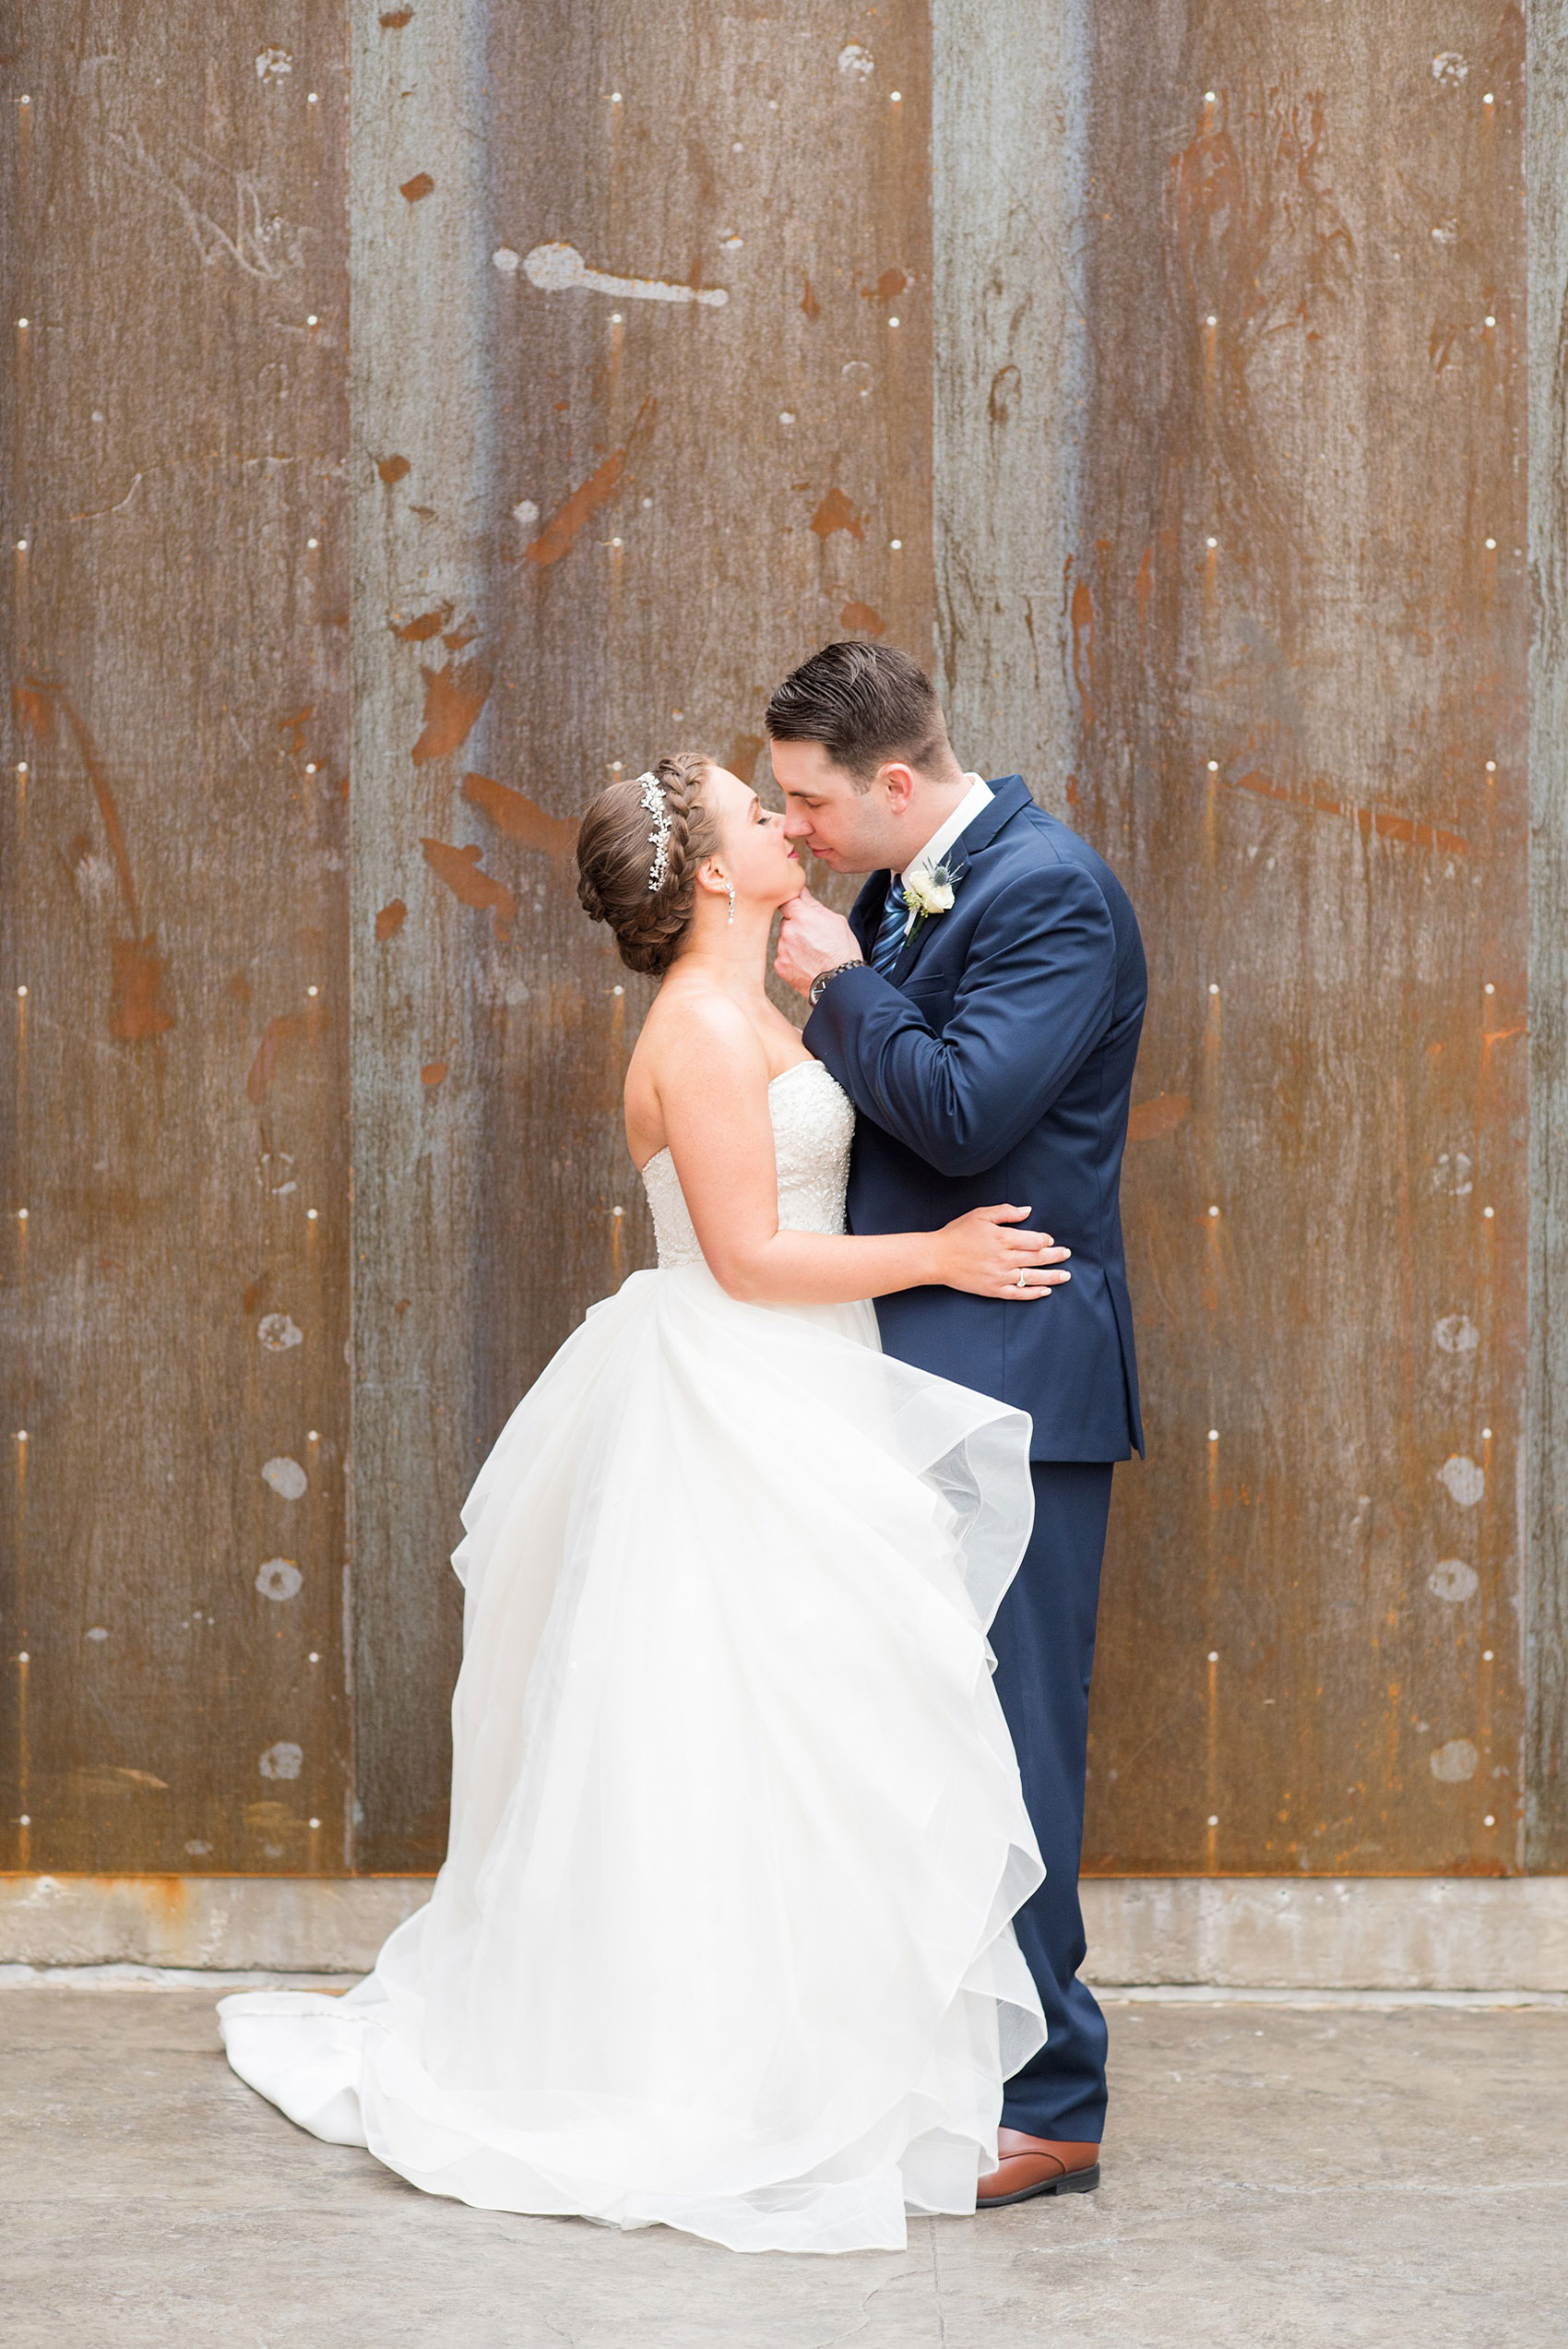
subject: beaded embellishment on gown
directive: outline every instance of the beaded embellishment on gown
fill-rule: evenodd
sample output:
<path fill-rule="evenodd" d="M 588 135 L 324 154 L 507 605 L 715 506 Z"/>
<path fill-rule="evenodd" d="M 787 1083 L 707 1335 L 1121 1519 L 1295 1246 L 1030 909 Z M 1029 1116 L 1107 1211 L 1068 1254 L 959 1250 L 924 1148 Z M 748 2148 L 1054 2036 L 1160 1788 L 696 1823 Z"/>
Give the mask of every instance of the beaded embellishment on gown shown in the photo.
<path fill-rule="evenodd" d="M 221 2028 L 233 2069 L 307 2130 L 368 2150 L 417 2187 L 485 2208 L 674 2225 L 737 2249 L 902 2248 L 908 2211 L 968 2211 L 994 2156 L 1003 2083 L 1044 2041 L 1039 2006 L 1009 1921 L 1042 1878 L 984 1632 L 1023 1552 L 1032 1519 L 1027 1416 L 881 1354 L 871 1305 L 787 1308 L 733 1300 L 707 1270 L 668 1152 L 645 1170 L 659 1260 L 592 1310 L 511 1415 L 469 1495 L 454 1566 L 466 1585 L 464 1657 L 453 1703 L 454 1766 L 449 1852 L 428 1904 L 392 1934 L 368 1979 L 343 1997 L 257 1991 L 220 2001 Z M 854 1112 L 826 1069 L 806 1061 L 771 1086 L 781 1226 L 840 1232 Z"/>

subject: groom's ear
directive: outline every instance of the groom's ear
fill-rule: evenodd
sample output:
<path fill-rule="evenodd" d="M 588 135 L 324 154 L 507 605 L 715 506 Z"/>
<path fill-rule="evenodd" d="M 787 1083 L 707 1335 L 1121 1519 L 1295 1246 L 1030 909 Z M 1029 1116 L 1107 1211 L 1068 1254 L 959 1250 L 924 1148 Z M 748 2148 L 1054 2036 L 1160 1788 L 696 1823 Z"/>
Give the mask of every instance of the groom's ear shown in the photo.
<path fill-rule="evenodd" d="M 878 769 L 875 781 L 883 789 L 889 812 L 896 817 L 906 813 L 918 781 L 913 769 L 904 761 L 891 760 L 883 763 Z"/>

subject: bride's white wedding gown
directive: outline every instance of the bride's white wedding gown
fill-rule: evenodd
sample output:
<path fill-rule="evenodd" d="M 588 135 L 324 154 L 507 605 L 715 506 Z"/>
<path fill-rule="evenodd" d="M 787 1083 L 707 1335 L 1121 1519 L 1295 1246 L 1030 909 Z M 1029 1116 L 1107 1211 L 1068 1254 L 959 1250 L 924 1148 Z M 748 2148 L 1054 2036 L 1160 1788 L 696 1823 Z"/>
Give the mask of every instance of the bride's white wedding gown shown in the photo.
<path fill-rule="evenodd" d="M 390 1936 L 370 1977 L 342 1998 L 294 1992 L 231 1995 L 218 2010 L 233 2069 L 308 2130 L 369 2151 L 417 2187 L 483 2208 L 677 2226 L 738 2249 L 902 2248 L 906 2211 L 970 2212 L 978 2176 L 993 2165 L 1003 2081 L 1044 2042 L 1040 2008 L 1009 1921 L 1043 1875 L 991 1675 L 985 1628 L 1021 1556 L 1032 1519 L 1026 1416 L 882 1355 L 871 1305 L 796 1309 L 732 1301 L 707 1270 L 667 1152 L 645 1170 L 660 1264 L 593 1309 L 509 1419 L 468 1498 L 455 1566 L 466 1587 L 464 1661 L 455 1694 L 450 1849 L 428 1904 Z M 771 1088 L 781 1225 L 839 1233 L 854 1113 L 831 1076 L 814 1061 L 790 1068 Z"/>

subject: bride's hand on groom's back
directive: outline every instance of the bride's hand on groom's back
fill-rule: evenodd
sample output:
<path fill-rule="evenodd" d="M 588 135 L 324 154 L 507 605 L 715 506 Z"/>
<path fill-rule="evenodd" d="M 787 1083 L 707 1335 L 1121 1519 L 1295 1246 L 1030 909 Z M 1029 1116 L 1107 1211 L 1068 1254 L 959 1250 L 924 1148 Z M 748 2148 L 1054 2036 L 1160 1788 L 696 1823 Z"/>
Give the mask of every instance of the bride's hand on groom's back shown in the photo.
<path fill-rule="evenodd" d="M 1070 1280 L 1071 1274 L 1061 1269 L 1072 1252 L 1056 1245 L 1050 1234 L 1016 1228 L 1031 1213 L 1028 1207 L 1000 1205 L 976 1209 L 946 1224 L 935 1235 L 942 1284 L 969 1294 L 1024 1303 L 1050 1296 L 1052 1288 Z"/>

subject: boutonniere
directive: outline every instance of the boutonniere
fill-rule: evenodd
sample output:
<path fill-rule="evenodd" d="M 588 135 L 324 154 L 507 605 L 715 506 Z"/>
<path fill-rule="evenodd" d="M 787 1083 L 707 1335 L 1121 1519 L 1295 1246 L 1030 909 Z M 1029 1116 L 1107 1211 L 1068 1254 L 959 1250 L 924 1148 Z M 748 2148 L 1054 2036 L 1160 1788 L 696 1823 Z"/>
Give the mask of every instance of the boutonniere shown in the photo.
<path fill-rule="evenodd" d="M 915 937 L 924 923 L 950 910 L 955 901 L 956 887 L 965 868 L 940 863 L 924 873 L 919 874 L 905 882 L 901 895 L 910 913 L 905 931 L 906 943 Z"/>

